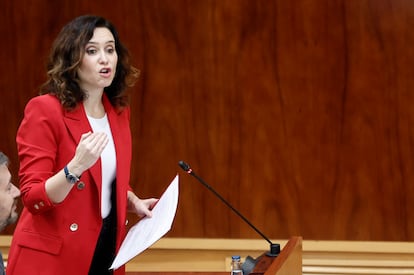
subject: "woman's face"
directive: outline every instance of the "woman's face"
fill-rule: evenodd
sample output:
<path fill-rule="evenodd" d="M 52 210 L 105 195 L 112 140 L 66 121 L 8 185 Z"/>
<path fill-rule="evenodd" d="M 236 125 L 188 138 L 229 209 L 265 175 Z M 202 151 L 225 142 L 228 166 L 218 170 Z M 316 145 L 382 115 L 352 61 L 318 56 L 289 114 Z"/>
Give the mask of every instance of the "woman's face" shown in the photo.
<path fill-rule="evenodd" d="M 85 52 L 77 72 L 80 87 L 84 90 L 89 93 L 97 90 L 101 91 L 106 87 L 110 86 L 115 75 L 118 58 L 115 46 L 115 40 L 110 30 L 104 27 L 100 27 L 95 29 L 92 37 L 85 47 Z"/>

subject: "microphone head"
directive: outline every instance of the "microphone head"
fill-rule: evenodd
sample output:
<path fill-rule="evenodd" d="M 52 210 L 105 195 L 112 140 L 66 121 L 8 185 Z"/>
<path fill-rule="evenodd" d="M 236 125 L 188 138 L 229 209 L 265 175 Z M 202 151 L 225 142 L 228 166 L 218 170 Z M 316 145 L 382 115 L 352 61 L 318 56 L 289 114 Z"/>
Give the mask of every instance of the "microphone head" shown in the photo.
<path fill-rule="evenodd" d="M 186 172 L 187 172 L 187 173 L 191 171 L 191 169 L 189 165 L 185 162 L 181 160 L 178 162 L 178 163 L 181 168 Z"/>

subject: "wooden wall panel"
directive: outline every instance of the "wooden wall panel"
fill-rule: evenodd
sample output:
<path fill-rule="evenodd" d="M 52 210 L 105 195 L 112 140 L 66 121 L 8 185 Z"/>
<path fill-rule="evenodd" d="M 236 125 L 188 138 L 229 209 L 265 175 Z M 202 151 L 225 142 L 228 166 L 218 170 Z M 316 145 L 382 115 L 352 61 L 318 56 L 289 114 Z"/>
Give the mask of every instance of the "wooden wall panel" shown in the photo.
<path fill-rule="evenodd" d="M 176 163 L 181 159 L 190 163 L 194 170 L 237 208 L 270 238 L 286 239 L 295 234 L 309 239 L 379 240 L 414 241 L 414 217 L 410 214 L 413 207 L 414 103 L 413 88 L 414 34 L 411 30 L 414 20 L 414 6 L 410 1 L 398 0 L 347 1 L 343 0 L 293 1 L 265 0 L 182 0 L 64 1 L 42 1 L 4 0 L 4 16 L 0 18 L 0 30 L 4 41 L 1 53 L 0 83 L 3 91 L 0 107 L 3 133 L 0 137 L 1 148 L 11 157 L 13 174 L 17 175 L 17 162 L 14 138 L 26 101 L 33 96 L 44 79 L 44 62 L 53 39 L 64 24 L 74 17 L 86 13 L 100 14 L 114 22 L 131 53 L 133 62 L 141 71 L 141 79 L 131 91 L 132 127 L 134 138 L 134 159 L 131 184 L 141 196 L 159 196 L 177 172 L 181 177 L 179 206 L 173 228 L 167 235 L 175 237 L 250 238 L 259 236 L 193 178 L 183 173 Z"/>

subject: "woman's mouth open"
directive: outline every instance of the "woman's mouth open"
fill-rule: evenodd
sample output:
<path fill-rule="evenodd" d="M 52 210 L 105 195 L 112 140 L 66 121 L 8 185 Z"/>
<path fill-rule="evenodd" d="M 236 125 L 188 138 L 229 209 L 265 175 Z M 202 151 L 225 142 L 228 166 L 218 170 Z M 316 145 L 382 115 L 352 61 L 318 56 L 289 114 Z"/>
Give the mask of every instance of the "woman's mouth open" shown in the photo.
<path fill-rule="evenodd" d="M 109 78 L 111 76 L 112 70 L 109 68 L 104 68 L 100 70 L 99 73 L 102 77 L 107 78 Z"/>

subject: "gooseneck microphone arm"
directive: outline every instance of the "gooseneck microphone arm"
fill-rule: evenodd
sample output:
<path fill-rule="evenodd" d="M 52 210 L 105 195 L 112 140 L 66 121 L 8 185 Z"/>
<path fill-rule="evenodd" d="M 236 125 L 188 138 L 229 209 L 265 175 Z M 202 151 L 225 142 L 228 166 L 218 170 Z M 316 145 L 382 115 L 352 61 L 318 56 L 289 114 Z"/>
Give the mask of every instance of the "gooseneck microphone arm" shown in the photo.
<path fill-rule="evenodd" d="M 246 218 L 236 209 L 218 193 L 208 184 L 193 171 L 189 165 L 185 162 L 181 160 L 181 161 L 178 162 L 179 166 L 186 172 L 194 177 L 208 189 L 232 210 L 241 218 L 252 228 L 263 238 L 270 244 L 270 250 L 268 254 L 270 256 L 277 256 L 280 252 L 280 245 L 278 244 L 274 244 L 260 231 Z"/>

